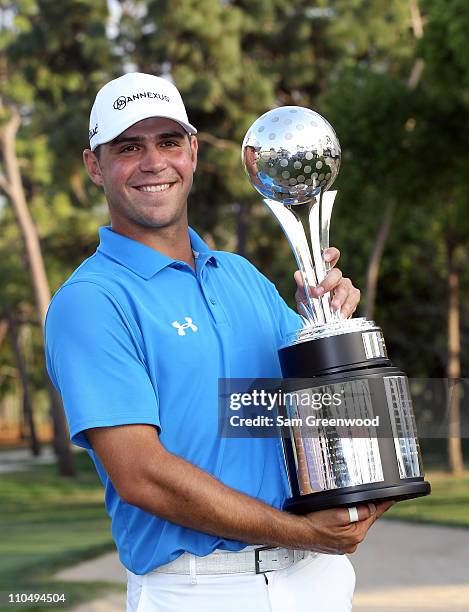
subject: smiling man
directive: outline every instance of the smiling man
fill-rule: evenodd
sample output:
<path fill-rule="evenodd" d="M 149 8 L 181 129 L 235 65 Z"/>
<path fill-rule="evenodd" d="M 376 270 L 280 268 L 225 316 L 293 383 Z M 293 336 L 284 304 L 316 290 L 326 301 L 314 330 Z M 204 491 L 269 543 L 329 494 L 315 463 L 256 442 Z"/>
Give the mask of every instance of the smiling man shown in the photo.
<path fill-rule="evenodd" d="M 90 148 L 84 151 L 84 162 L 91 180 L 105 191 L 112 226 L 101 228 L 99 249 L 78 268 L 53 297 L 46 321 L 47 371 L 62 396 L 73 442 L 87 449 L 105 486 L 105 502 L 119 556 L 128 573 L 127 612 L 146 612 L 304 610 L 338 612 L 350 610 L 355 576 L 345 553 L 353 552 L 374 522 L 390 504 L 359 506 L 354 522 L 346 509 L 333 509 L 299 517 L 280 510 L 289 492 L 279 439 L 229 439 L 218 436 L 218 378 L 280 378 L 277 350 L 287 333 L 301 326 L 300 318 L 284 303 L 273 285 L 246 260 L 234 254 L 211 250 L 187 223 L 187 202 L 197 161 L 196 129 L 190 124 L 179 91 L 166 79 L 134 72 L 109 82 L 98 92 L 90 117 Z M 359 291 L 334 267 L 315 290 L 317 295 L 333 290 L 333 305 L 349 317 L 358 303 Z M 340 254 L 333 247 L 326 254 L 334 265 Z"/>

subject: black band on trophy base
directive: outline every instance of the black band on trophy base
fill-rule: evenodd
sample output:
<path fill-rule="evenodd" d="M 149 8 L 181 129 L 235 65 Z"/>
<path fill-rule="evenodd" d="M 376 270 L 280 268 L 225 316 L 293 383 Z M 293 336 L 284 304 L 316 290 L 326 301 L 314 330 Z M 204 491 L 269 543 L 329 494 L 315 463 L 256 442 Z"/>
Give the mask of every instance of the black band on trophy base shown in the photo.
<path fill-rule="evenodd" d="M 427 495 L 431 492 L 431 485 L 421 477 L 417 479 L 399 484 L 381 485 L 375 488 L 371 485 L 359 487 L 346 487 L 338 489 L 313 493 L 296 498 L 290 498 L 285 503 L 283 509 L 294 514 L 301 514 L 338 507 L 348 507 L 363 503 L 384 501 L 389 500 L 400 501 Z"/>
<path fill-rule="evenodd" d="M 364 367 L 369 367 L 381 365 L 392 365 L 387 357 L 380 327 L 372 327 L 364 331 L 356 331 L 329 336 L 299 343 L 284 347 L 279 350 L 279 357 L 284 378 L 304 378 Z M 372 336 L 381 350 L 374 352 L 367 342 Z"/>

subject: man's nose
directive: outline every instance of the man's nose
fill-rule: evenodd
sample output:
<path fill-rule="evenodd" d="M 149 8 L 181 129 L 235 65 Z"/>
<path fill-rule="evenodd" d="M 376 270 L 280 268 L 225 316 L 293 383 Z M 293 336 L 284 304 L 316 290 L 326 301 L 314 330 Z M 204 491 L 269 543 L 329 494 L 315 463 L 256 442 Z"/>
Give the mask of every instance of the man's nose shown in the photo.
<path fill-rule="evenodd" d="M 140 170 L 147 172 L 159 172 L 167 166 L 166 158 L 163 151 L 162 151 L 156 147 L 147 147 L 144 151 L 140 159 Z"/>

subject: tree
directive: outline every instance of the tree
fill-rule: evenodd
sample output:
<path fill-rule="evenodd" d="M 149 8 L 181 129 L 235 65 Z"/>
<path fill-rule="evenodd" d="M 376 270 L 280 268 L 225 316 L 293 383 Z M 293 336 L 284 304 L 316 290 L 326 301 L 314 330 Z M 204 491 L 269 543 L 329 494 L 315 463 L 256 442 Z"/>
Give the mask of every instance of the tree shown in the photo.
<path fill-rule="evenodd" d="M 97 197 L 88 199 L 83 180 L 79 151 L 86 143 L 89 104 L 96 87 L 106 73 L 102 67 L 109 68 L 112 56 L 105 32 L 107 2 L 88 2 L 76 0 L 61 4 L 45 0 L 21 0 L 3 3 L 3 27 L 1 34 L 3 65 L 1 90 L 3 123 L 0 138 L 4 171 L 0 184 L 12 205 L 25 245 L 39 322 L 43 323 L 50 296 L 50 292 L 41 242 L 53 241 L 57 235 L 61 236 L 64 226 L 75 227 L 75 233 L 89 229 L 89 223 L 83 228 L 75 222 L 81 211 L 75 210 L 73 204 L 77 202 L 88 214 Z M 51 396 L 51 412 L 54 429 L 54 446 L 62 475 L 74 473 L 63 411 L 58 395 L 47 378 Z M 76 145 L 73 161 L 70 143 Z M 100 218 L 96 214 L 94 224 Z M 54 284 L 63 280 L 63 275 Z"/>
<path fill-rule="evenodd" d="M 450 468 L 453 473 L 461 472 L 464 468 L 461 438 L 461 334 L 460 285 L 467 269 L 469 225 L 467 210 L 469 199 L 469 186 L 467 181 L 468 151 L 469 142 L 465 128 L 469 119 L 469 70 L 462 56 L 468 53 L 469 21 L 466 3 L 460 0 L 432 0 L 425 5 L 427 11 L 425 31 L 420 46 L 420 52 L 424 62 L 415 134 L 417 152 L 424 168 L 434 168 L 438 154 L 438 169 L 431 176 L 426 197 L 431 204 L 434 230 L 442 247 L 444 264 L 441 275 L 447 284 L 447 373 L 453 392 L 448 394 L 448 455 Z"/>
<path fill-rule="evenodd" d="M 0 133 L 0 146 L 4 173 L 0 177 L 0 187 L 8 198 L 12 206 L 24 242 L 39 320 L 43 326 L 50 297 L 50 293 L 48 281 L 36 226 L 28 208 L 16 150 L 17 132 L 21 125 L 21 115 L 20 108 L 22 100 L 11 95 L 8 81 L 9 73 L 5 54 L 0 59 L 3 64 L 0 105 L 0 115 L 2 122 Z M 74 475 L 74 470 L 68 442 L 63 414 L 60 403 L 53 389 L 51 387 L 51 414 L 54 425 L 54 446 L 59 460 L 60 472 L 64 475 Z M 37 442 L 35 438 L 34 423 L 26 371 L 17 337 L 16 322 L 10 313 L 9 324 L 14 350 L 20 371 L 31 434 L 33 452 L 38 453 Z"/>

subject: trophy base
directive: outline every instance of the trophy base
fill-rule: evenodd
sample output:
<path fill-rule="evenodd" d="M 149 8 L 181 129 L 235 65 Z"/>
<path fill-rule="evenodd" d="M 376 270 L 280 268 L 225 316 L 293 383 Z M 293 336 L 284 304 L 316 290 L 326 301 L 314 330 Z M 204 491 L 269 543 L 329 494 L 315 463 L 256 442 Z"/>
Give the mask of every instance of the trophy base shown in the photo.
<path fill-rule="evenodd" d="M 400 501 L 420 497 L 430 494 L 431 490 L 430 484 L 422 478 L 417 480 L 396 485 L 388 485 L 377 488 L 363 487 L 351 487 L 347 490 L 344 488 L 313 493 L 298 497 L 286 499 L 283 510 L 296 514 L 301 514 L 338 507 L 348 507 L 363 503 L 384 501 L 389 500 Z"/>

